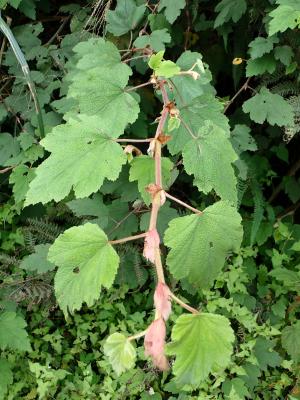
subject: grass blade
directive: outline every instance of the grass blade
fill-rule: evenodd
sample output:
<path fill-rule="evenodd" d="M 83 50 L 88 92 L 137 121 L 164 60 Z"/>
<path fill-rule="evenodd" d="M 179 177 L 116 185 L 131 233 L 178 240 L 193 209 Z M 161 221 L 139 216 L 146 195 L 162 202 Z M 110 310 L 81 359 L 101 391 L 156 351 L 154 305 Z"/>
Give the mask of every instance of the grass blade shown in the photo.
<path fill-rule="evenodd" d="M 22 51 L 11 30 L 5 22 L 0 15 L 0 29 L 9 42 L 14 53 L 20 65 L 26 81 L 33 99 L 36 113 L 37 115 L 39 129 L 40 133 L 40 137 L 43 138 L 45 134 L 43 119 L 40 106 L 38 99 L 37 94 L 34 83 L 31 78 L 29 67 L 27 62 Z"/>

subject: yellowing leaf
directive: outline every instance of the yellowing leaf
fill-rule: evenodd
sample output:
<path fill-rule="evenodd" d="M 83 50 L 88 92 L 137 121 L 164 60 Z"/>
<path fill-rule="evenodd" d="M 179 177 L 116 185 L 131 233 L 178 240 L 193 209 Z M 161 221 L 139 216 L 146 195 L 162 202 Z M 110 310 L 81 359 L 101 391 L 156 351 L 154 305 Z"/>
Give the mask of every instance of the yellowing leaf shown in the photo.
<path fill-rule="evenodd" d="M 241 65 L 239 64 L 243 63 L 243 59 L 241 58 L 234 58 L 232 62 L 233 65 Z"/>
<path fill-rule="evenodd" d="M 134 347 L 130 341 L 122 334 L 118 333 L 112 333 L 107 339 L 104 345 L 104 354 L 108 357 L 111 364 L 113 368 L 117 375 L 120 375 L 127 370 L 134 367 L 136 355 L 136 351 Z"/>
<path fill-rule="evenodd" d="M 165 60 L 167 61 L 163 61 L 159 64 L 158 68 L 155 69 L 155 75 L 158 76 L 162 76 L 166 78 L 170 78 L 176 75 L 180 72 L 180 67 L 178 66 L 173 62 L 169 60 Z"/>
<path fill-rule="evenodd" d="M 157 53 L 152 55 L 149 60 L 148 64 L 150 68 L 154 70 L 158 68 L 163 60 L 164 52 L 163 50 Z"/>

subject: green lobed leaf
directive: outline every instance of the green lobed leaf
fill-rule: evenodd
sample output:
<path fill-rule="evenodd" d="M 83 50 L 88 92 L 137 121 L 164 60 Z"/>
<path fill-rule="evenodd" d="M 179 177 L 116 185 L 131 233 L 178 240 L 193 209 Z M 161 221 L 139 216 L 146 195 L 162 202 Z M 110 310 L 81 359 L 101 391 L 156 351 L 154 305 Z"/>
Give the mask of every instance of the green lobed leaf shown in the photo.
<path fill-rule="evenodd" d="M 242 239 L 243 233 L 241 225 L 241 218 L 235 208 L 223 201 L 219 201 L 204 210 L 202 215 L 195 214 L 172 219 L 165 233 L 164 240 L 165 245 L 170 248 L 166 262 L 171 272 L 176 279 L 187 278 L 189 282 L 196 285 L 200 288 L 206 288 L 210 287 L 224 265 L 225 258 L 230 252 L 238 250 Z"/>
<path fill-rule="evenodd" d="M 108 224 L 108 208 L 103 202 L 102 196 L 98 193 L 97 193 L 91 197 L 93 198 L 86 198 L 73 200 L 67 203 L 67 205 L 72 211 L 75 215 L 79 217 L 84 217 L 91 216 L 98 217 L 94 220 L 92 220 L 93 223 L 97 223 L 103 230 Z"/>
<path fill-rule="evenodd" d="M 178 66 L 173 62 L 169 60 L 165 60 L 167 61 L 162 61 L 158 67 L 158 68 L 155 69 L 155 75 L 158 76 L 162 76 L 166 78 L 170 78 L 176 75 L 180 72 L 180 67 Z"/>
<path fill-rule="evenodd" d="M 249 50 L 250 56 L 253 60 L 260 57 L 267 53 L 271 52 L 275 44 L 279 42 L 279 39 L 275 36 L 271 36 L 273 37 L 268 37 L 266 38 L 262 37 L 258 37 L 249 43 Z"/>
<path fill-rule="evenodd" d="M 255 345 L 253 349 L 254 356 L 256 357 L 258 364 L 261 370 L 266 371 L 268 371 L 268 366 L 273 367 L 273 368 L 279 366 L 282 360 L 278 353 L 272 349 L 275 345 L 275 343 L 273 343 L 269 340 L 263 337 L 257 337 Z"/>
<path fill-rule="evenodd" d="M 158 68 L 163 60 L 164 52 L 162 49 L 161 51 L 157 52 L 157 53 L 152 55 L 149 60 L 148 64 L 150 68 L 154 70 Z"/>
<path fill-rule="evenodd" d="M 174 23 L 181 13 L 181 10 L 185 8 L 186 2 L 185 0 L 161 0 L 159 3 L 158 9 L 159 13 L 160 11 L 164 10 L 164 14 L 167 20 L 172 24 Z"/>
<path fill-rule="evenodd" d="M 300 360 L 300 321 L 296 321 L 293 325 L 285 327 L 282 332 L 282 336 L 281 340 L 283 346 L 287 352 L 297 364 Z"/>
<path fill-rule="evenodd" d="M 98 117 L 85 116 L 81 115 L 77 120 L 69 120 L 66 124 L 57 126 L 40 143 L 52 154 L 35 169 L 36 176 L 30 184 L 26 197 L 25 205 L 34 204 L 39 202 L 46 203 L 51 200 L 60 201 L 73 189 L 76 197 L 81 198 L 88 196 L 99 189 L 105 179 L 114 180 L 119 176 L 122 166 L 126 161 L 126 157 L 124 154 L 121 146 L 113 140 L 113 136 L 107 134 L 99 127 L 101 119 Z"/>
<path fill-rule="evenodd" d="M 133 73 L 131 69 L 127 64 L 121 62 L 121 58 L 117 47 L 101 38 L 92 38 L 87 41 L 80 43 L 73 49 L 76 54 L 76 67 L 70 70 L 68 78 L 71 82 L 68 92 L 67 98 L 69 98 L 77 100 L 80 112 L 87 115 L 98 116 L 98 127 L 113 136 L 122 134 L 127 124 L 132 123 L 136 120 L 139 112 L 139 107 L 135 98 L 124 90 L 128 83 L 129 76 Z"/>
<path fill-rule="evenodd" d="M 30 182 L 32 181 L 35 175 L 34 173 L 35 169 L 34 168 L 30 168 L 27 166 L 23 164 L 21 164 L 14 168 L 9 178 L 9 183 L 13 185 L 13 192 L 16 204 L 17 203 L 19 203 L 25 200 L 26 194 L 28 191 Z"/>
<path fill-rule="evenodd" d="M 215 90 L 210 83 L 212 76 L 207 65 L 202 63 L 202 55 L 196 52 L 192 52 L 188 50 L 181 54 L 175 64 L 180 67 L 182 71 L 187 71 L 193 68 L 193 72 L 194 71 L 200 74 L 197 80 L 194 80 L 191 76 L 187 75 L 174 76 L 172 79 L 172 83 L 174 84 L 174 96 L 176 101 L 176 105 L 180 108 L 191 104 L 194 99 L 204 94 L 208 94 L 215 95 Z"/>
<path fill-rule="evenodd" d="M 282 45 L 284 46 L 277 46 L 274 50 L 274 58 L 277 60 L 281 61 L 285 66 L 289 66 L 291 63 L 294 53 L 291 47 L 286 45 Z"/>
<path fill-rule="evenodd" d="M 201 192 L 208 193 L 213 190 L 224 200 L 228 200 L 234 204 L 237 202 L 237 192 L 236 188 L 237 182 L 232 164 L 237 160 L 237 156 L 225 131 L 219 127 L 211 124 L 206 123 L 204 127 L 199 128 L 196 134 L 183 148 L 182 154 L 183 156 L 183 163 L 185 167 L 185 171 L 190 175 L 194 175 L 194 184 Z M 216 165 L 216 158 L 218 162 Z"/>
<path fill-rule="evenodd" d="M 257 149 L 257 145 L 254 138 L 251 136 L 250 132 L 251 132 L 250 128 L 246 125 L 237 124 L 234 128 L 231 133 L 231 138 L 230 140 L 233 147 L 235 151 L 238 155 L 245 151 L 256 151 Z"/>
<path fill-rule="evenodd" d="M 0 398 L 5 399 L 5 395 L 8 387 L 13 383 L 13 374 L 12 372 L 10 363 L 5 359 L 4 358 L 0 358 L 0 378 L 1 376 L 0 383 Z"/>
<path fill-rule="evenodd" d="M 57 301 L 64 313 L 66 315 L 80 309 L 84 301 L 89 307 L 99 298 L 101 287 L 110 288 L 116 275 L 119 263 L 119 258 L 113 247 L 109 244 L 108 239 L 104 232 L 95 224 L 87 223 L 84 225 L 70 228 L 58 237 L 50 248 L 48 255 L 48 260 L 59 267 L 55 276 L 55 290 Z"/>
<path fill-rule="evenodd" d="M 13 136 L 8 133 L 1 133 L 0 136 L 0 166 L 2 166 L 6 164 L 10 157 L 14 157 L 15 156 L 19 153 L 20 149 L 18 142 Z"/>
<path fill-rule="evenodd" d="M 127 370 L 133 368 L 135 364 L 136 355 L 136 351 L 134 347 L 130 341 L 122 334 L 116 332 L 110 335 L 107 339 L 104 345 L 104 354 L 108 357 L 111 364 L 113 368 L 117 375 L 120 375 Z"/>
<path fill-rule="evenodd" d="M 261 75 L 267 72 L 271 74 L 274 73 L 277 64 L 274 58 L 273 54 L 266 54 L 261 57 L 255 59 L 251 59 L 247 61 L 246 74 L 247 77 L 253 77 L 251 76 Z"/>
<path fill-rule="evenodd" d="M 139 190 L 144 201 L 148 206 L 151 202 L 151 198 L 150 194 L 146 191 L 146 187 L 150 184 L 155 182 L 155 162 L 153 158 L 145 155 L 141 155 L 133 159 L 131 163 L 129 179 L 131 181 L 137 181 Z M 162 184 L 164 189 L 168 189 L 172 182 L 172 177 L 171 172 L 174 166 L 169 158 L 162 157 L 161 161 L 162 173 Z"/>
<path fill-rule="evenodd" d="M 155 52 L 159 52 L 164 50 L 165 48 L 165 44 L 171 42 L 171 37 L 166 28 L 162 29 L 156 30 L 151 33 L 152 34 L 139 36 L 134 42 L 133 45 L 138 48 L 143 48 L 148 47 L 152 48 Z"/>
<path fill-rule="evenodd" d="M 300 25 L 300 4 L 298 0 L 277 0 L 276 3 L 279 6 L 269 13 L 271 20 L 269 24 L 269 35 L 271 36 L 278 32 L 284 32 L 288 29 L 293 29 Z"/>
<path fill-rule="evenodd" d="M 0 9 L 2 9 L 6 7 L 7 5 L 8 4 L 15 8 L 16 10 L 22 1 L 23 0 L 0 0 Z"/>
<path fill-rule="evenodd" d="M 183 314 L 176 320 L 175 325 L 172 330 L 172 342 L 167 345 L 167 354 L 177 357 L 173 366 L 176 383 L 180 385 L 190 385 L 194 388 L 199 387 L 201 383 L 207 378 L 209 374 L 225 368 L 229 364 L 231 355 L 233 350 L 232 344 L 235 339 L 229 320 L 223 316 L 207 313 L 201 313 L 197 315 Z"/>
<path fill-rule="evenodd" d="M 273 277 L 279 281 L 283 283 L 283 285 L 287 287 L 291 290 L 295 290 L 300 292 L 300 272 L 297 272 L 289 270 L 285 268 L 281 268 L 279 267 L 269 272 L 269 275 Z"/>
<path fill-rule="evenodd" d="M 250 394 L 246 386 L 244 381 L 240 378 L 234 378 L 230 380 L 226 380 L 222 386 L 223 392 L 224 390 L 225 398 L 227 400 L 244 400 L 245 398 L 249 398 Z"/>
<path fill-rule="evenodd" d="M 100 290 L 102 286 L 109 289 L 112 285 L 117 272 L 119 262 L 119 258 L 113 247 L 109 244 L 106 234 L 95 224 L 86 223 L 85 225 L 78 226 L 68 229 L 57 238 L 49 250 L 48 256 L 48 260 L 59 267 L 55 276 L 55 292 L 58 303 L 65 315 L 80 309 L 84 301 L 89 307 L 100 297 Z"/>
<path fill-rule="evenodd" d="M 182 150 L 186 144 L 193 140 L 191 133 L 196 137 L 199 130 L 205 128 L 207 125 L 207 120 L 223 130 L 229 136 L 229 127 L 228 120 L 223 113 L 223 105 L 211 94 L 202 94 L 204 95 L 194 98 L 190 104 L 180 107 L 180 116 L 183 121 L 177 129 L 172 130 L 171 135 L 171 140 L 167 143 L 168 149 L 172 155 L 174 155 L 182 151 Z"/>
<path fill-rule="evenodd" d="M 243 111 L 250 114 L 250 118 L 257 123 L 261 124 L 265 121 L 272 125 L 284 126 L 293 125 L 294 121 L 293 109 L 291 105 L 281 96 L 277 94 L 271 93 L 270 90 L 265 87 L 262 87 L 259 93 L 254 96 L 243 104 Z"/>
<path fill-rule="evenodd" d="M 31 348 L 27 333 L 25 329 L 26 325 L 24 318 L 11 311 L 5 311 L 0 313 L 0 349 L 4 350 L 8 348 L 12 350 L 29 351 L 31 350 Z"/>
<path fill-rule="evenodd" d="M 20 264 L 20 268 L 24 269 L 28 271 L 36 271 L 36 272 L 41 274 L 55 269 L 55 265 L 47 260 L 47 257 L 50 246 L 50 244 L 39 244 L 41 245 L 36 245 L 34 248 L 34 253 L 31 254 L 23 258 Z"/>
<path fill-rule="evenodd" d="M 215 20 L 214 24 L 214 28 L 216 28 L 231 20 L 234 22 L 237 22 L 247 10 L 247 4 L 245 0 L 221 0 L 217 5 L 215 9 L 215 11 L 219 13 L 218 14 Z"/>
<path fill-rule="evenodd" d="M 116 36 L 120 36 L 135 28 L 144 15 L 147 6 L 143 5 L 137 6 L 135 0 L 118 0 L 115 10 L 108 10 L 106 14 L 107 30 Z"/>

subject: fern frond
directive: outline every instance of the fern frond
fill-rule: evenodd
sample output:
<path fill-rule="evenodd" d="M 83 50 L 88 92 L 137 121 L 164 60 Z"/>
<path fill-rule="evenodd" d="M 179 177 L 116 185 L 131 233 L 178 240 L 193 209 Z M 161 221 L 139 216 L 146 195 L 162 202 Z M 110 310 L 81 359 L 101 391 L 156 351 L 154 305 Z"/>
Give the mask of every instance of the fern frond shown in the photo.
<path fill-rule="evenodd" d="M 295 82 L 291 81 L 283 81 L 285 82 L 280 82 L 271 88 L 272 93 L 278 94 L 284 97 L 288 96 L 289 95 L 295 95 L 299 94 L 299 89 L 298 85 L 295 85 Z"/>
<path fill-rule="evenodd" d="M 264 86 L 268 87 L 272 86 L 276 84 L 282 80 L 283 76 L 285 76 L 284 69 L 282 68 L 277 68 L 277 70 L 272 74 L 266 74 L 262 77 L 259 87 L 258 85 L 258 89 L 259 89 Z"/>
<path fill-rule="evenodd" d="M 144 282 L 144 269 L 141 264 L 141 258 L 138 252 L 134 256 L 133 261 L 133 265 L 137 281 L 140 287 L 141 286 L 142 286 Z"/>
<path fill-rule="evenodd" d="M 238 198 L 237 204 L 237 208 L 239 209 L 241 205 L 242 200 L 244 196 L 244 195 L 249 188 L 250 183 L 249 180 L 243 180 L 239 178 L 238 177 L 237 188 L 237 200 Z"/>
<path fill-rule="evenodd" d="M 15 287 L 10 293 L 9 298 L 17 303 L 24 302 L 28 303 L 30 309 L 33 305 L 42 303 L 49 300 L 52 295 L 53 291 L 53 287 L 47 283 L 43 281 L 37 280 L 31 280 L 29 281 L 25 281 Z"/>
<path fill-rule="evenodd" d="M 31 252 L 31 253 L 34 252 L 34 248 L 36 244 L 36 238 L 35 238 L 33 233 L 29 230 L 25 228 L 24 227 L 23 232 L 24 239 L 25 245 L 27 250 Z"/>
<path fill-rule="evenodd" d="M 57 225 L 46 220 L 40 219 L 29 219 L 27 220 L 29 225 L 25 228 L 24 229 L 25 233 L 27 231 L 28 238 L 29 236 L 28 232 L 32 233 L 33 239 L 31 239 L 31 240 L 35 239 L 37 243 L 50 243 L 52 242 L 62 233 L 63 229 Z"/>
<path fill-rule="evenodd" d="M 2 267 L 6 268 L 11 266 L 15 266 L 19 264 L 19 260 L 16 257 L 10 256 L 4 253 L 0 253 L 0 262 Z"/>

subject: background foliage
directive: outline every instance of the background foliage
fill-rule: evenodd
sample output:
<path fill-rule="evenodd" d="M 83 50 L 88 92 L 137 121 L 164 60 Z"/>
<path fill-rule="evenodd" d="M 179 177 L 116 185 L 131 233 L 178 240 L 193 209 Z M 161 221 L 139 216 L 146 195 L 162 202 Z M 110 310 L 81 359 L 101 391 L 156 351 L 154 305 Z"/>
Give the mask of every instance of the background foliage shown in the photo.
<path fill-rule="evenodd" d="M 0 398 L 7 399 L 237 399 L 300 399 L 300 344 L 299 301 L 300 281 L 299 256 L 300 246 L 299 209 L 300 201 L 298 135 L 300 128 L 299 47 L 300 6 L 296 0 L 213 0 L 116 1 L 83 2 L 19 0 L 1 0 L 2 19 L 9 25 L 30 69 L 41 111 L 46 137 L 40 145 L 42 135 L 28 76 L 24 75 L 24 61 L 2 36 L 0 55 L 1 64 L 0 145 L 1 224 L 0 281 Z M 102 350 L 108 334 L 118 331 L 128 335 L 144 330 L 151 320 L 154 270 L 141 256 L 140 244 L 118 246 L 121 263 L 112 291 L 103 290 L 100 299 L 91 307 L 84 306 L 66 321 L 53 293 L 54 264 L 46 258 L 50 246 L 64 230 L 88 221 L 98 225 L 114 240 L 147 228 L 149 217 L 149 199 L 142 189 L 145 185 L 138 174 L 148 161 L 134 159 L 129 175 L 125 157 L 112 147 L 107 153 L 116 152 L 120 177 L 112 182 L 98 175 L 100 192 L 78 200 L 70 188 L 70 176 L 61 182 L 55 194 L 42 189 L 43 201 L 57 200 L 42 206 L 32 190 L 27 194 L 36 169 L 52 149 L 56 144 L 49 133 L 60 135 L 60 122 L 74 111 L 72 96 L 80 96 L 80 107 L 94 114 L 95 99 L 85 99 L 82 90 L 89 82 L 79 84 L 78 60 L 84 55 L 86 62 L 80 67 L 88 73 L 92 70 L 93 54 L 87 46 L 74 46 L 97 35 L 104 35 L 121 50 L 136 48 L 120 53 L 134 71 L 132 76 L 125 65 L 116 75 L 109 77 L 102 67 L 103 81 L 108 87 L 118 78 L 118 84 L 134 86 L 146 81 L 151 73 L 145 61 L 150 51 L 165 50 L 165 58 L 174 61 L 183 69 L 190 63 L 191 51 L 200 53 L 204 64 L 199 86 L 195 83 L 184 92 L 186 102 L 201 95 L 208 106 L 194 112 L 183 110 L 191 123 L 200 124 L 207 118 L 229 133 L 232 145 L 239 157 L 235 162 L 235 173 L 238 178 L 238 207 L 243 219 L 244 236 L 242 246 L 235 254 L 227 255 L 226 265 L 211 286 L 195 284 L 185 278 L 184 265 L 177 275 L 172 264 L 172 250 L 168 257 L 170 287 L 193 305 L 208 313 L 216 313 L 229 318 L 236 335 L 233 356 L 227 368 L 206 377 L 198 388 L 176 383 L 171 373 L 159 373 L 144 355 L 142 343 L 137 342 L 138 360 L 134 368 L 118 377 Z M 173 194 L 202 210 L 231 190 L 228 184 L 220 181 L 213 194 L 208 184 L 204 194 L 195 190 L 204 175 L 197 176 L 188 164 L 181 168 L 190 147 L 184 142 L 170 141 L 168 145 L 169 158 L 165 162 Z M 103 113 L 107 129 L 113 127 L 117 135 L 126 127 L 126 137 L 145 138 L 153 131 L 152 123 L 160 111 L 160 102 L 146 86 L 129 100 L 130 119 L 118 108 L 119 94 L 115 99 L 117 112 L 115 119 L 109 110 Z M 158 229 L 162 235 L 171 220 L 187 211 L 168 202 L 161 211 Z M 76 122 L 68 121 L 69 132 L 77 138 Z M 175 321 L 182 311 L 176 306 L 170 320 Z M 53 173 L 41 182 L 51 188 Z M 172 235 L 170 230 L 165 243 L 172 249 Z M 84 197 L 88 187 L 73 188 Z M 175 136 L 181 128 L 169 125 L 169 130 Z M 173 368 L 183 368 L 185 363 L 176 361 Z M 229 148 L 223 152 L 234 161 Z M 183 161 L 177 153 L 183 148 Z M 230 123 L 219 115 L 223 111 Z M 64 151 L 56 161 L 64 160 Z M 119 171 L 109 171 L 116 178 Z"/>

